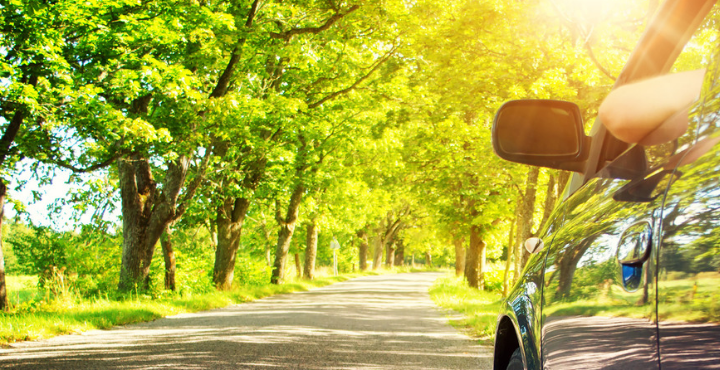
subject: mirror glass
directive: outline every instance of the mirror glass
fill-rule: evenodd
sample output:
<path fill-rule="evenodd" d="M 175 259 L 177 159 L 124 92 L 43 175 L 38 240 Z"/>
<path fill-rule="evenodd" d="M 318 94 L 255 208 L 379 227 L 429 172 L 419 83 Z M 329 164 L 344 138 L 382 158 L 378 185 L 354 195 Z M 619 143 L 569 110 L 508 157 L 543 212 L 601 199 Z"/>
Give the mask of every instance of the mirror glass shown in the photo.
<path fill-rule="evenodd" d="M 497 143 L 503 152 L 513 155 L 555 156 L 570 156 L 578 154 L 580 149 L 579 139 L 582 135 L 578 132 L 579 124 L 578 109 L 576 105 L 564 102 L 543 100 L 522 100 L 503 105 L 496 118 L 496 127 Z"/>

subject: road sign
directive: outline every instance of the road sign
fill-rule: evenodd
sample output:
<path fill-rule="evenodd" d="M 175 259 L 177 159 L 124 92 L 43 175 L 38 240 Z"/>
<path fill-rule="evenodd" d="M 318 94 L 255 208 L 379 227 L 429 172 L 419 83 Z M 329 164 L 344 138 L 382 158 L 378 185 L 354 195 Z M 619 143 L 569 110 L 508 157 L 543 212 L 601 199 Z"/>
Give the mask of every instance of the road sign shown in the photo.
<path fill-rule="evenodd" d="M 340 248 L 340 245 L 337 240 L 334 236 L 333 239 L 331 243 L 330 242 L 330 247 L 333 251 L 333 260 L 334 264 L 333 269 L 334 275 L 337 276 L 338 275 L 337 262 L 337 250 L 341 249 Z"/>

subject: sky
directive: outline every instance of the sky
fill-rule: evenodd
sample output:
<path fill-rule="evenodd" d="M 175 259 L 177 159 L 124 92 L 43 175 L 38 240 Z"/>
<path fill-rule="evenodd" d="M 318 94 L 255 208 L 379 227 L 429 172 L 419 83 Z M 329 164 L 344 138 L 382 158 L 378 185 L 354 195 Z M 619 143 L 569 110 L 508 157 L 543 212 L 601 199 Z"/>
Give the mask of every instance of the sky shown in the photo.
<path fill-rule="evenodd" d="M 19 213 L 14 203 L 22 203 L 25 207 L 25 212 L 20 215 L 21 220 L 29 220 L 34 225 L 51 227 L 59 231 L 66 231 L 75 229 L 77 225 L 73 219 L 73 210 L 71 205 L 61 206 L 58 214 L 51 210 L 56 201 L 69 198 L 69 194 L 81 188 L 77 185 L 69 182 L 71 171 L 60 168 L 53 169 L 55 173 L 49 184 L 42 184 L 33 176 L 33 172 L 30 168 L 30 161 L 25 160 L 16 166 L 19 175 L 7 178 L 8 187 L 9 201 L 4 210 L 6 219 L 15 218 Z M 110 221 L 119 220 L 120 213 L 118 204 L 115 212 L 105 215 L 104 219 Z M 80 219 L 81 224 L 88 224 L 95 208 L 90 208 Z M 83 177 L 99 179 L 100 174 L 90 174 Z M 34 194 L 39 194 L 42 199 L 34 200 Z M 24 182 L 26 183 L 18 189 L 18 185 Z"/>

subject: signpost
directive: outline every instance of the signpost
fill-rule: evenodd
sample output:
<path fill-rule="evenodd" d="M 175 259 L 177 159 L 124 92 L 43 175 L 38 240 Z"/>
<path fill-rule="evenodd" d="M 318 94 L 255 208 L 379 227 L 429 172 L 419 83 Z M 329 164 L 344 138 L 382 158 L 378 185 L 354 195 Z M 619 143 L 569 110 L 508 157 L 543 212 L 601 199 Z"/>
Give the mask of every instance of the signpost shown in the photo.
<path fill-rule="evenodd" d="M 334 275 L 334 276 L 338 276 L 337 259 L 337 250 L 340 249 L 340 245 L 337 240 L 334 236 L 333 239 L 330 244 L 330 247 L 333 251 L 334 269 L 333 267 Z"/>

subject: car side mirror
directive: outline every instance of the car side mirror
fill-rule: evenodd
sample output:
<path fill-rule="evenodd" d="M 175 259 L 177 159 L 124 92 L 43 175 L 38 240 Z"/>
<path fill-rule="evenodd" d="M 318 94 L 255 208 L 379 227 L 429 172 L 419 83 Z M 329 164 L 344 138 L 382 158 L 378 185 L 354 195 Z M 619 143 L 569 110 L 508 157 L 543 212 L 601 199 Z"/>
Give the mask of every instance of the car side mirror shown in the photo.
<path fill-rule="evenodd" d="M 494 149 L 499 157 L 514 162 L 544 167 L 566 170 L 583 173 L 589 149 L 589 138 L 584 134 L 580 111 L 577 105 L 569 102 L 553 100 L 516 100 L 507 102 L 501 106 L 495 116 L 492 131 L 492 140 Z"/>

